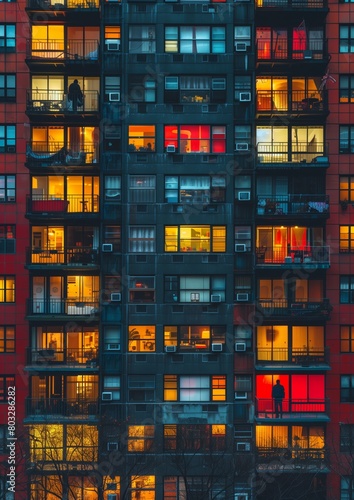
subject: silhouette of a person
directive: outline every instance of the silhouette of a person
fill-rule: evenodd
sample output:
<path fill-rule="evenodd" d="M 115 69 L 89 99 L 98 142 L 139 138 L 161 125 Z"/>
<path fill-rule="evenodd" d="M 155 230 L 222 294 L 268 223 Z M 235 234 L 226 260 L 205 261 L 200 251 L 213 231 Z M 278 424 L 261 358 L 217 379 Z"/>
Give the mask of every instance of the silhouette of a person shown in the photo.
<path fill-rule="evenodd" d="M 276 418 L 281 417 L 282 417 L 283 411 L 282 405 L 284 397 L 285 397 L 285 391 L 284 386 L 280 384 L 280 380 L 276 380 L 276 384 L 273 386 L 272 391 L 272 397 L 274 400 L 274 406 L 275 410 Z"/>
<path fill-rule="evenodd" d="M 68 98 L 72 103 L 72 110 L 77 113 L 77 108 L 82 105 L 83 101 L 83 95 L 79 84 L 77 79 L 75 79 L 73 83 L 70 84 L 68 92 Z"/>

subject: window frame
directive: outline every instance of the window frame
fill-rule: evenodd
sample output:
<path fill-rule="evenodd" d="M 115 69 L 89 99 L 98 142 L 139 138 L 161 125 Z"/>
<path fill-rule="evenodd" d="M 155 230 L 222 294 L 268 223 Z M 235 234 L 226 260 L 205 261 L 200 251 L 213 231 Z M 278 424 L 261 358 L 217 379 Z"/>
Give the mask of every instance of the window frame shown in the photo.
<path fill-rule="evenodd" d="M 0 52 L 15 52 L 16 50 L 16 23 L 1 23 L 0 26 Z M 7 32 L 11 30 L 12 30 L 12 27 L 14 31 L 13 36 L 9 36 Z M 12 42 L 13 40 L 13 44 L 12 44 L 8 42 Z"/>
<path fill-rule="evenodd" d="M 0 153 L 5 153 L 12 154 L 16 153 L 16 124 L 8 124 L 0 123 Z"/>
<path fill-rule="evenodd" d="M 175 226 L 167 225 L 164 228 L 164 253 L 183 253 L 194 252 L 193 247 L 182 247 L 183 241 L 189 241 L 199 245 L 200 252 L 205 253 L 226 253 L 227 231 L 227 225 L 206 225 L 179 225 Z M 182 235 L 182 231 L 187 229 L 190 229 L 192 235 L 188 238 Z M 224 233 L 222 242 L 221 237 L 213 234 L 218 230 L 222 230 Z M 215 249 L 218 245 L 223 245 L 223 250 Z M 196 230 L 200 229 L 199 237 Z M 205 237 L 203 236 L 202 231 L 204 228 Z M 192 232 L 193 230 L 196 236 L 193 236 Z M 168 234 L 170 230 L 172 230 L 171 234 Z M 216 241 L 219 239 L 220 237 L 220 241 Z M 195 247 L 195 252 L 197 248 Z"/>
<path fill-rule="evenodd" d="M 11 102 L 15 102 L 16 100 L 16 73 L 1 73 L 0 76 L 0 101 Z M 9 80 L 13 79 L 14 86 L 9 85 L 8 79 Z M 3 84 L 1 87 L 1 80 L 3 80 Z"/>
<path fill-rule="evenodd" d="M 354 401 L 354 375 L 349 375 L 351 374 L 346 375 L 342 374 L 344 375 L 340 375 L 340 402 L 343 403 L 353 403 Z M 346 379 L 349 383 L 345 384 L 344 383 Z"/>
<path fill-rule="evenodd" d="M 166 25 L 164 32 L 164 52 L 168 54 L 191 54 L 195 55 L 212 54 L 225 54 L 226 50 L 226 26 L 222 25 L 181 25 Z M 187 47 L 183 49 L 183 47 L 188 41 L 192 50 L 187 50 Z M 200 34 L 206 36 L 206 30 L 208 30 L 207 38 L 202 38 L 197 34 L 198 29 Z M 192 36 L 187 39 L 187 30 L 191 30 Z M 206 44 L 202 51 L 203 44 Z M 217 47 L 220 43 L 220 48 Z M 199 50 L 198 47 L 198 41 L 199 43 Z"/>
<path fill-rule="evenodd" d="M 192 403 L 201 404 L 211 402 L 227 401 L 226 397 L 227 393 L 226 389 L 227 377 L 226 375 L 176 375 L 170 374 L 168 375 L 164 375 L 164 386 L 163 390 L 164 394 L 164 401 L 176 401 L 187 404 Z M 196 397 L 197 393 L 200 394 L 198 398 Z M 167 395 L 171 392 L 171 396 Z"/>
<path fill-rule="evenodd" d="M 354 302 L 354 275 L 341 275 L 339 278 L 339 286 L 340 304 L 353 304 Z"/>
<path fill-rule="evenodd" d="M 164 148 L 166 152 L 168 146 L 174 146 L 176 151 L 182 154 L 202 154 L 225 153 L 226 149 L 227 127 L 223 124 L 214 125 L 210 124 L 192 124 L 178 125 L 171 124 L 164 126 Z M 191 134 L 187 140 L 183 135 L 187 132 Z M 196 133 L 198 132 L 198 136 L 193 137 L 193 128 Z"/>
<path fill-rule="evenodd" d="M 0 377 L 0 388 L 1 386 L 0 395 L 0 403 L 7 403 L 9 394 L 8 395 L 9 390 L 9 387 L 15 387 L 15 375 L 5 374 L 1 374 Z"/>
<path fill-rule="evenodd" d="M 16 328 L 15 325 L 0 325 L 0 354 L 15 353 L 16 332 Z M 9 338 L 10 336 L 11 334 L 11 338 Z M 8 333 L 9 331 L 10 335 Z"/>

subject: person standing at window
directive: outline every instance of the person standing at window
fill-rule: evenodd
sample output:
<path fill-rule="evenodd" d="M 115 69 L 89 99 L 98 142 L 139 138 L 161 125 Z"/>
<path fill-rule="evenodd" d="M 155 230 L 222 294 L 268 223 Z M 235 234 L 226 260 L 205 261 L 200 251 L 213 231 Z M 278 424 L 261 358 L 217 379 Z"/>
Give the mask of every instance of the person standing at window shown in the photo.
<path fill-rule="evenodd" d="M 71 101 L 72 105 L 72 110 L 73 112 L 77 112 L 77 110 L 78 106 L 82 106 L 83 104 L 83 94 L 77 79 L 75 79 L 73 83 L 70 84 L 68 94 L 68 100 Z"/>
<path fill-rule="evenodd" d="M 272 389 L 272 397 L 274 401 L 275 414 L 276 418 L 282 418 L 283 410 L 282 406 L 283 400 L 285 396 L 285 391 L 284 386 L 280 384 L 280 380 L 278 379 Z"/>

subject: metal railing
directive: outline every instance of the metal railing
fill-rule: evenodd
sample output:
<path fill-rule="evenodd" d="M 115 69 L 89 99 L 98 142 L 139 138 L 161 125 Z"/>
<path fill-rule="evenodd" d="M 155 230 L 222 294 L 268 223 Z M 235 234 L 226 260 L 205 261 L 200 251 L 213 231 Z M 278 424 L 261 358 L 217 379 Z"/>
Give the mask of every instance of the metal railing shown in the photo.
<path fill-rule="evenodd" d="M 38 212 L 45 213 L 58 212 L 73 213 L 99 213 L 99 199 L 98 195 L 86 196 L 88 195 L 68 195 L 64 198 L 56 197 L 49 195 L 34 195 L 27 198 L 27 211 L 30 213 Z"/>
<path fill-rule="evenodd" d="M 285 8 L 287 7 L 292 9 L 296 8 L 301 10 L 308 9 L 318 8 L 319 9 L 327 7 L 327 0 L 256 0 L 256 8 L 265 8 L 269 7 L 274 8 Z"/>
<path fill-rule="evenodd" d="M 309 163 L 315 159 L 316 157 L 326 155 L 326 148 L 324 143 L 313 140 L 309 142 L 294 141 L 292 144 L 287 142 L 259 142 L 257 145 L 258 162 L 266 163 L 293 162 Z"/>
<path fill-rule="evenodd" d="M 66 144 L 60 141 L 52 141 L 48 142 L 44 141 L 33 141 L 27 144 L 26 153 L 26 157 L 27 163 L 31 166 L 49 166 L 68 165 L 73 166 L 87 164 L 96 164 L 99 155 L 98 143 L 90 143 L 86 142 L 83 144 Z"/>
<path fill-rule="evenodd" d="M 27 98 L 26 111 L 38 114 L 57 113 L 70 113 L 72 110 L 72 104 L 67 94 L 60 90 L 33 89 L 27 91 Z M 82 106 L 78 105 L 78 112 L 83 113 L 99 112 L 99 93 L 96 91 L 83 91 L 83 99 Z"/>
<path fill-rule="evenodd" d="M 314 465 L 323 466 L 327 464 L 329 457 L 328 451 L 325 447 L 317 448 L 306 448 L 298 446 L 281 447 L 273 446 L 257 446 L 255 454 L 257 464 L 258 463 L 265 463 L 272 462 L 274 465 L 274 460 L 281 459 L 281 464 L 278 465 L 284 470 L 287 466 L 295 466 L 299 465 L 302 467 L 306 468 L 306 466 L 313 467 Z"/>
<path fill-rule="evenodd" d="M 289 62 L 298 60 L 303 61 L 307 59 L 312 60 L 324 60 L 327 54 L 326 46 L 327 44 L 325 40 L 310 38 L 306 44 L 298 43 L 298 48 L 296 42 L 290 49 L 287 37 L 279 37 L 277 40 L 265 39 L 258 40 L 256 46 L 256 56 L 258 61 L 279 61 Z"/>
<path fill-rule="evenodd" d="M 36 39 L 34 40 L 28 40 L 27 49 L 27 58 L 30 60 L 70 60 L 72 63 L 76 61 L 81 64 L 82 60 L 89 61 L 98 61 L 99 51 L 99 44 L 97 40 L 85 40 L 69 39 L 65 41 L 63 40 L 49 40 L 45 39 L 41 40 Z"/>
<path fill-rule="evenodd" d="M 300 113 L 322 113 L 328 110 L 327 97 L 327 90 L 310 92 L 300 91 L 292 91 L 291 93 L 285 90 L 280 91 L 276 90 L 258 90 L 256 94 L 256 109 L 260 112 L 276 111 L 283 112 L 289 111 L 291 112 L 296 111 Z"/>
<path fill-rule="evenodd" d="M 98 414 L 98 410 L 99 404 L 97 399 L 87 399 L 39 398 L 26 398 L 26 416 L 38 416 L 42 415 L 47 416 L 51 415 L 70 416 L 86 416 L 91 415 L 93 416 Z"/>
<path fill-rule="evenodd" d="M 62 264 L 85 265 L 93 264 L 94 265 L 98 264 L 98 251 L 90 247 L 86 247 L 84 246 L 80 247 L 74 246 L 76 247 L 69 247 L 60 249 L 48 247 L 44 248 L 38 247 L 26 248 L 26 260 L 27 264 L 43 264 L 47 265 L 50 264 L 57 265 Z"/>
<path fill-rule="evenodd" d="M 301 365 L 307 365 L 329 364 L 329 349 L 326 347 L 313 349 L 308 347 L 305 347 L 301 349 L 291 348 L 278 348 L 258 347 L 256 351 L 256 362 L 276 362 L 295 363 Z"/>
<path fill-rule="evenodd" d="M 92 298 L 62 299 L 49 299 L 33 298 L 28 300 L 27 307 L 28 314 L 34 314 L 38 315 L 45 314 L 67 315 L 86 316 L 96 316 L 99 311 L 99 301 Z"/>
<path fill-rule="evenodd" d="M 267 316 L 295 317 L 304 316 L 312 316 L 319 317 L 317 316 L 328 318 L 332 309 L 328 299 L 323 299 L 315 302 L 309 301 L 292 301 L 285 299 L 261 299 L 257 301 L 258 308 Z"/>
<path fill-rule="evenodd" d="M 325 398 L 316 398 L 308 399 L 302 398 L 304 399 L 282 399 L 282 415 L 288 418 L 292 417 L 296 418 L 305 414 L 309 413 L 314 419 L 323 417 L 323 414 L 329 415 L 329 400 Z M 255 413 L 258 418 L 267 418 L 271 416 L 275 417 L 276 414 L 273 399 L 269 398 L 255 398 Z"/>
<path fill-rule="evenodd" d="M 53 349 L 42 347 L 43 348 L 31 349 L 27 349 L 27 364 L 31 365 L 35 364 L 39 366 L 57 364 L 62 364 L 72 366 L 81 365 L 79 364 L 97 366 L 98 362 L 98 350 L 93 348 L 85 349 L 74 349 L 70 348 L 64 349 Z"/>
<path fill-rule="evenodd" d="M 76 9 L 83 10 L 90 10 L 95 9 L 96 11 L 99 7 L 99 1 L 97 0 L 42 0 L 27 0 L 27 8 L 31 9 L 54 10 Z"/>
<path fill-rule="evenodd" d="M 289 195 L 263 196 L 256 196 L 257 206 L 257 215 L 267 215 L 271 214 L 284 215 L 302 214 L 306 216 L 308 214 L 314 214 L 318 215 L 323 214 L 329 214 L 329 196 L 324 194 L 323 195 L 307 194 L 287 194 Z"/>
<path fill-rule="evenodd" d="M 330 246 L 324 246 L 288 247 L 284 245 L 279 249 L 275 247 L 268 248 L 264 246 L 256 247 L 256 263 L 264 265 L 278 264 L 287 265 L 294 263 L 294 264 L 330 266 Z"/>

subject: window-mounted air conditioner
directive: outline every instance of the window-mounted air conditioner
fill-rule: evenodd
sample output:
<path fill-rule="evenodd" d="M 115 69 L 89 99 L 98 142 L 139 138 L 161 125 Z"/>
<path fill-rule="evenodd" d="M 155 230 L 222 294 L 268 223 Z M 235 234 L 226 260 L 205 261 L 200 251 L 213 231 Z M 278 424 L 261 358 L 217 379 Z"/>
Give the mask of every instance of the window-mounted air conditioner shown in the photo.
<path fill-rule="evenodd" d="M 113 396 L 112 392 L 102 392 L 101 397 L 102 401 L 112 401 L 113 397 Z"/>
<path fill-rule="evenodd" d="M 247 392 L 245 391 L 235 391 L 235 396 L 234 394 L 235 400 L 238 399 L 247 399 Z"/>
<path fill-rule="evenodd" d="M 120 344 L 118 343 L 108 343 L 107 346 L 107 350 L 111 351 L 113 350 L 120 351 Z"/>
<path fill-rule="evenodd" d="M 119 102 L 120 100 L 120 92 L 110 92 L 108 95 L 110 103 L 111 102 Z"/>
<path fill-rule="evenodd" d="M 249 299 L 249 294 L 247 293 L 237 293 L 236 296 L 236 301 L 240 302 L 244 301 L 248 301 Z"/>
<path fill-rule="evenodd" d="M 305 50 L 304 53 L 304 59 L 312 59 L 313 55 L 312 50 Z"/>
<path fill-rule="evenodd" d="M 242 191 L 238 192 L 238 200 L 241 201 L 249 201 L 251 199 L 251 195 L 250 191 Z"/>
<path fill-rule="evenodd" d="M 245 352 L 246 350 L 246 343 L 244 342 L 236 342 L 235 345 L 235 352 Z"/>
<path fill-rule="evenodd" d="M 247 442 L 238 442 L 237 441 L 236 446 L 237 451 L 250 451 L 251 449 L 251 444 Z"/>
<path fill-rule="evenodd" d="M 222 352 L 223 350 L 223 344 L 221 343 L 212 343 L 212 351 L 215 352 Z"/>
<path fill-rule="evenodd" d="M 114 39 L 110 39 L 105 41 L 106 49 L 109 51 L 119 51 L 120 49 L 120 40 Z"/>
<path fill-rule="evenodd" d="M 235 51 L 240 52 L 242 51 L 243 52 L 247 50 L 247 46 L 246 42 L 236 42 L 235 45 Z"/>
<path fill-rule="evenodd" d="M 221 295 L 219 294 L 212 294 L 211 297 L 211 301 L 212 303 L 221 302 Z"/>
<path fill-rule="evenodd" d="M 246 252 L 247 250 L 247 248 L 245 244 L 235 244 L 235 252 Z"/>
<path fill-rule="evenodd" d="M 105 243 L 107 244 L 102 244 L 102 252 L 109 253 L 107 252 L 112 252 L 113 250 L 113 244 L 109 244 Z"/>
<path fill-rule="evenodd" d="M 111 302 L 120 302 L 121 300 L 121 293 L 117 292 L 113 292 L 115 293 L 111 293 Z"/>
<path fill-rule="evenodd" d="M 240 92 L 240 99 L 239 97 L 240 102 L 250 102 L 251 100 L 251 93 L 249 92 Z"/>
<path fill-rule="evenodd" d="M 168 345 L 170 346 L 165 346 L 165 352 L 168 353 L 175 353 L 177 349 L 177 346 L 173 345 Z"/>
<path fill-rule="evenodd" d="M 113 451 L 118 450 L 118 443 L 116 442 L 107 442 L 107 451 Z"/>
<path fill-rule="evenodd" d="M 249 498 L 248 494 L 244 494 L 243 493 L 239 494 L 235 494 L 234 499 L 235 500 L 248 500 Z"/>
<path fill-rule="evenodd" d="M 249 144 L 247 143 L 236 143 L 235 146 L 235 151 L 248 151 L 249 149 Z"/>
<path fill-rule="evenodd" d="M 204 113 L 208 113 L 209 111 L 209 106 L 207 104 L 203 104 L 202 107 L 202 112 Z"/>
<path fill-rule="evenodd" d="M 175 153 L 176 148 L 175 147 L 174 145 L 167 145 L 166 148 L 166 152 L 169 153 Z"/>

